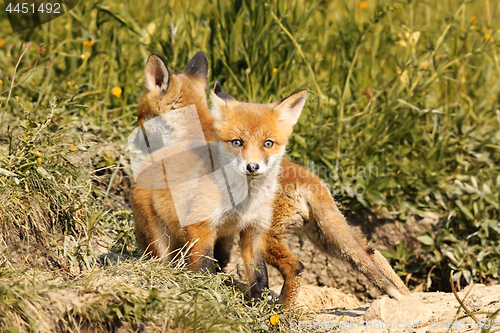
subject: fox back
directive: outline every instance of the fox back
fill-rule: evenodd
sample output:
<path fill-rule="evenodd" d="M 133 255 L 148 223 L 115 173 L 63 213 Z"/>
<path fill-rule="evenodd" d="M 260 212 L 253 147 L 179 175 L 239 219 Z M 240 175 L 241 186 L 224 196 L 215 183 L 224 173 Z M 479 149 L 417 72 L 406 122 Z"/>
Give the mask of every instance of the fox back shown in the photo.
<path fill-rule="evenodd" d="M 146 121 L 176 110 L 195 105 L 206 141 L 215 141 L 215 133 L 213 129 L 213 123 L 208 107 L 206 93 L 208 71 L 208 62 L 203 52 L 197 52 L 181 74 L 171 74 L 162 59 L 158 56 L 153 54 L 148 58 L 145 68 L 145 88 L 141 99 L 139 103 L 137 124 L 143 131 Z M 134 213 L 136 237 L 143 249 L 155 256 L 169 260 L 176 254 L 172 252 L 185 244 L 185 233 L 179 224 L 176 210 L 169 189 L 161 190 L 140 187 L 134 181 L 131 188 L 130 201 Z M 165 183 L 163 179 L 163 171 L 161 171 L 161 179 L 158 183 Z M 152 172 L 152 179 L 156 181 L 155 172 Z"/>

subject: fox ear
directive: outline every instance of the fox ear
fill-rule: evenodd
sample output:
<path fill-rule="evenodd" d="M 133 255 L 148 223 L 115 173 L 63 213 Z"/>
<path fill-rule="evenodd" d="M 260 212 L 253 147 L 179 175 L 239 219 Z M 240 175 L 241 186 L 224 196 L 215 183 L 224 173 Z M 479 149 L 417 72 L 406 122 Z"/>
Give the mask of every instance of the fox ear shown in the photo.
<path fill-rule="evenodd" d="M 154 54 L 151 54 L 148 59 L 145 68 L 145 82 L 146 88 L 150 91 L 156 90 L 160 93 L 165 93 L 168 89 L 169 79 L 170 75 L 166 66 L 162 59 L 158 56 Z"/>
<path fill-rule="evenodd" d="M 215 84 L 213 93 L 214 92 L 216 96 L 225 101 L 235 101 L 236 99 L 222 90 L 220 83 L 217 81 Z"/>
<path fill-rule="evenodd" d="M 299 118 L 306 101 L 307 95 L 308 94 L 307 90 L 301 90 L 285 98 L 278 102 L 278 103 L 272 111 L 278 114 L 278 121 L 287 126 L 293 127 L 297 122 Z"/>
<path fill-rule="evenodd" d="M 185 74 L 190 76 L 193 78 L 203 80 L 206 86 L 206 83 L 209 73 L 209 68 L 208 61 L 206 55 L 203 51 L 199 51 L 194 55 L 185 68 L 184 71 Z"/>
<path fill-rule="evenodd" d="M 233 97 L 223 91 L 219 82 L 217 81 L 215 84 L 214 89 L 211 94 L 211 99 L 212 105 L 210 111 L 216 123 L 224 120 L 226 115 L 228 111 L 228 104 L 235 100 Z"/>

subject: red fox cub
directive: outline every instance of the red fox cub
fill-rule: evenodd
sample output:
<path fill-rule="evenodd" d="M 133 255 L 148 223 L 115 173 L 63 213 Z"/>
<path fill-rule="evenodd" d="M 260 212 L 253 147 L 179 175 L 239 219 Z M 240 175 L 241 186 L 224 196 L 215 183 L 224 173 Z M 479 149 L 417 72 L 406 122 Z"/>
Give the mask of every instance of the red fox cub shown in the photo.
<path fill-rule="evenodd" d="M 292 302 L 300 285 L 300 275 L 304 268 L 302 264 L 290 251 L 287 244 L 288 235 L 300 230 L 320 249 L 330 255 L 343 258 L 368 277 L 373 284 L 392 297 L 398 298 L 410 292 L 378 251 L 367 246 L 357 235 L 352 232 L 338 209 L 325 184 L 317 176 L 283 157 L 281 164 L 277 193 L 273 203 L 273 214 L 271 226 L 265 236 L 265 260 L 279 270 L 285 280 L 279 299 L 281 303 Z M 218 234 L 213 254 L 211 250 L 214 236 L 212 231 L 206 233 L 202 226 L 197 231 L 192 224 L 188 235 L 188 228 L 182 228 L 179 223 L 170 190 L 149 190 L 133 185 L 130 199 L 135 218 L 137 239 L 144 249 L 155 256 L 170 260 L 175 252 L 196 235 L 201 235 L 197 248 L 192 251 L 216 258 L 221 269 L 227 265 L 235 233 Z M 208 109 L 205 92 L 208 73 L 208 63 L 203 52 L 198 52 L 189 63 L 183 74 L 171 75 L 159 57 L 151 56 L 146 66 L 146 89 L 138 109 L 138 125 L 143 126 L 145 121 L 167 112 L 190 105 L 195 105 L 207 142 L 215 141 L 213 118 Z M 245 128 L 254 135 L 260 135 L 263 129 L 272 128 L 270 123 L 259 129 L 261 122 L 255 116 L 234 124 L 233 128 L 223 122 L 237 116 L 227 110 L 237 111 L 233 107 L 239 104 L 217 86 L 213 94 L 214 114 L 223 140 L 229 140 L 232 130 L 237 131 Z M 240 232 L 245 262 L 256 260 L 257 276 L 250 270 L 250 283 L 255 285 L 252 295 L 256 295 L 267 284 L 265 268 L 258 250 L 254 255 L 248 243 L 259 238 L 247 232 Z M 250 147 L 238 148 L 238 145 L 245 145 L 245 137 L 233 143 L 233 139 L 224 143 L 228 149 L 247 149 Z M 200 269 L 211 265 L 210 261 L 198 262 L 192 267 Z M 264 196 L 258 200 L 266 209 L 270 199 Z M 250 165 L 248 172 L 256 171 L 256 165 Z M 240 162 L 240 171 L 247 166 Z M 276 185 L 272 181 L 267 187 L 271 188 Z M 262 167 L 262 163 L 251 161 Z"/>
<path fill-rule="evenodd" d="M 318 177 L 307 170 L 283 157 L 281 161 L 278 191 L 273 204 L 274 209 L 271 228 L 267 232 L 265 238 L 265 258 L 266 262 L 277 268 L 285 279 L 279 298 L 279 303 L 287 303 L 292 302 L 300 286 L 300 277 L 305 266 L 293 255 L 288 246 L 288 237 L 295 232 L 302 232 L 319 249 L 329 255 L 341 258 L 350 263 L 366 276 L 371 283 L 390 296 L 398 299 L 410 292 L 379 251 L 367 246 L 363 240 L 351 231 L 344 217 L 337 207 L 326 184 Z M 223 269 L 229 261 L 233 237 L 218 238 L 215 248 L 215 258 Z M 221 91 L 220 95 L 224 95 L 226 100 L 233 100 L 230 96 Z M 261 125 L 256 119 L 255 123 Z"/>
<path fill-rule="evenodd" d="M 162 168 L 169 182 L 165 189 L 146 189 L 134 184 L 131 191 L 131 203 L 136 223 L 136 234 L 141 245 L 155 256 L 171 259 L 172 252 L 181 248 L 188 242 L 190 268 L 197 270 L 208 270 L 214 264 L 214 247 L 217 239 L 231 239 L 239 233 L 243 258 L 246 264 L 251 296 L 259 299 L 263 290 L 268 287 L 267 271 L 264 259 L 264 235 L 271 225 L 274 197 L 278 190 L 278 178 L 282 159 L 288 140 L 305 104 L 307 91 L 302 90 L 278 102 L 267 104 L 241 103 L 223 92 L 217 82 L 211 95 L 212 109 L 208 110 L 205 93 L 209 65 L 203 52 L 199 52 L 191 60 L 182 74 L 176 75 L 170 74 L 161 59 L 154 55 L 150 56 L 146 65 L 146 88 L 139 106 L 139 125 L 143 128 L 148 126 L 148 120 L 166 113 L 171 113 L 194 104 L 210 152 L 211 173 L 198 174 L 193 170 L 204 169 L 202 158 L 199 151 L 185 153 L 183 159 L 171 165 L 184 179 L 194 180 L 193 173 L 204 177 L 196 177 L 196 186 L 190 187 L 186 181 L 179 186 L 168 177 L 168 168 Z M 172 137 L 183 131 L 175 128 L 176 124 L 172 123 L 163 128 L 173 128 Z M 159 149 L 150 155 L 158 156 Z M 177 189 L 182 192 L 177 200 Z"/>

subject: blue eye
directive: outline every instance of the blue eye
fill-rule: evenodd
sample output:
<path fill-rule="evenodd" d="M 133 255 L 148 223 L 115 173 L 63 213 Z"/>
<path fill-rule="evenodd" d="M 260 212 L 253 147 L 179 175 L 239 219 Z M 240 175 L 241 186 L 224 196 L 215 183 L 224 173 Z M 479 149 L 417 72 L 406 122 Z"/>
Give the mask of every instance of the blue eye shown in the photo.
<path fill-rule="evenodd" d="M 266 140 L 264 143 L 264 147 L 269 148 L 271 148 L 274 144 L 274 142 L 270 140 Z"/>
<path fill-rule="evenodd" d="M 233 140 L 231 142 L 234 147 L 241 147 L 243 144 L 241 140 L 237 139 Z"/>

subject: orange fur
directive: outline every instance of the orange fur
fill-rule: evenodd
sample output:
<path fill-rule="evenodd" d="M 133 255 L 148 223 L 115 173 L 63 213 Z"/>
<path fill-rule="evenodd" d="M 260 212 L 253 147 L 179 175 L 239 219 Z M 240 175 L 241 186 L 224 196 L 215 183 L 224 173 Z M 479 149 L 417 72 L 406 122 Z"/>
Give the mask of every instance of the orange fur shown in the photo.
<path fill-rule="evenodd" d="M 155 256 L 170 260 L 177 251 L 188 242 L 190 268 L 198 270 L 208 270 L 213 265 L 214 247 L 218 255 L 222 255 L 221 263 L 229 259 L 229 252 L 224 249 L 236 234 L 240 233 L 241 243 L 249 279 L 251 296 L 257 298 L 268 285 L 264 253 L 263 236 L 269 227 L 272 216 L 272 205 L 278 184 L 277 178 L 288 139 L 303 107 L 307 92 L 301 91 L 279 102 L 268 104 L 241 103 L 221 91 L 218 82 L 212 95 L 213 109 L 208 110 L 204 93 L 208 68 L 204 54 L 198 53 L 190 62 L 183 74 L 171 75 L 160 58 L 154 55 L 149 58 L 146 67 L 146 88 L 140 103 L 138 113 L 138 125 L 144 127 L 148 119 L 195 104 L 206 140 L 215 154 L 212 161 L 212 168 L 223 163 L 223 171 L 229 175 L 226 182 L 244 179 L 247 187 L 235 188 L 240 191 L 239 202 L 232 202 L 233 209 L 219 211 L 224 203 L 224 188 L 219 187 L 216 180 L 207 182 L 193 190 L 193 201 L 200 204 L 201 209 L 208 210 L 208 219 L 182 227 L 176 212 L 172 195 L 165 180 L 167 188 L 163 190 L 145 189 L 133 184 L 131 191 L 131 204 L 135 215 L 137 239 L 145 249 Z M 141 172 L 141 184 L 159 182 L 156 176 L 161 166 L 165 177 L 165 166 L 160 147 L 151 154 L 153 160 L 160 156 L 163 165 L 156 164 L 151 167 L 156 172 Z M 171 167 L 182 174 L 192 161 L 199 161 L 197 154 L 189 151 L 184 159 Z M 187 215 L 193 217 L 193 221 L 199 221 L 199 212 L 190 205 Z M 188 142 L 190 134 L 179 131 Z M 215 121 L 209 112 L 215 114 Z"/>
<path fill-rule="evenodd" d="M 191 269 L 196 270 L 207 270 L 216 262 L 208 260 L 202 260 L 208 258 L 213 258 L 213 250 L 216 239 L 216 233 L 207 221 L 203 221 L 195 224 L 189 225 L 185 227 L 186 233 L 186 238 L 189 240 L 194 241 L 191 250 L 193 254 L 189 258 L 189 262 L 191 265 Z M 205 255 L 205 258 L 201 257 Z"/>
<path fill-rule="evenodd" d="M 344 217 L 338 209 L 326 185 L 316 176 L 307 170 L 283 158 L 280 176 L 280 188 L 274 203 L 274 212 L 272 226 L 266 235 L 266 261 L 278 269 L 284 278 L 284 284 L 279 299 L 281 303 L 289 303 L 295 299 L 300 283 L 300 276 L 304 268 L 303 264 L 291 253 L 287 244 L 288 236 L 295 232 L 300 232 L 306 235 L 316 247 L 329 255 L 342 258 L 368 277 L 370 281 L 384 292 L 394 297 L 398 298 L 409 293 L 408 289 L 379 252 L 366 245 L 349 227 Z"/>
<path fill-rule="evenodd" d="M 139 242 L 148 253 L 166 260 L 172 259 L 177 251 L 181 249 L 188 240 L 185 230 L 179 225 L 171 194 L 169 189 L 161 190 L 146 189 L 138 186 L 132 181 L 130 200 L 134 214 L 136 235 Z M 195 104 L 204 134 L 207 141 L 215 140 L 215 133 L 212 125 L 205 92 L 206 86 L 206 74 L 196 75 L 189 73 L 183 73 L 175 75 L 168 75 L 168 90 L 164 92 L 146 88 L 138 107 L 138 125 L 142 126 L 146 120 L 151 119 L 166 112 Z M 148 63 L 162 60 L 153 55 L 148 59 Z M 204 55 L 201 60 L 206 59 Z M 208 71 L 208 62 L 206 66 Z"/>
<path fill-rule="evenodd" d="M 181 228 L 178 222 L 176 213 L 169 190 L 147 190 L 134 185 L 131 192 L 131 202 L 135 217 L 137 239 L 145 249 L 154 255 L 168 260 L 172 258 L 174 252 L 190 241 L 199 240 L 192 248 L 192 263 L 196 269 L 207 268 L 209 261 L 203 264 L 199 256 L 214 256 L 222 268 L 228 262 L 234 234 L 240 232 L 242 251 L 247 267 L 250 283 L 256 286 L 250 293 L 256 298 L 267 281 L 263 281 L 265 267 L 259 253 L 264 249 L 266 261 L 279 269 L 284 278 L 284 284 L 279 301 L 285 303 L 293 301 L 300 285 L 300 274 L 304 268 L 301 262 L 292 254 L 287 245 L 287 236 L 294 232 L 302 232 L 318 247 L 329 255 L 338 256 L 351 263 L 368 277 L 372 283 L 395 298 L 410 292 L 379 252 L 370 248 L 351 231 L 324 183 L 315 175 L 284 158 L 281 163 L 277 195 L 273 202 L 272 224 L 270 229 L 253 227 L 240 231 L 234 221 L 228 221 L 212 230 L 203 222 Z M 291 127 L 267 126 L 276 120 L 268 111 L 273 105 L 232 103 L 230 96 L 219 107 L 228 107 L 224 115 L 230 121 L 221 122 L 216 112 L 215 121 L 210 113 L 206 101 L 206 76 L 183 74 L 170 75 L 168 89 L 160 99 L 157 92 L 146 90 L 139 105 L 138 116 L 138 125 L 142 125 L 144 121 L 171 110 L 194 104 L 198 112 L 206 140 L 210 142 L 215 140 L 217 129 L 220 140 L 231 150 L 230 141 L 239 134 L 241 141 L 249 143 L 241 149 L 246 161 L 269 159 L 276 151 L 261 149 L 262 141 L 269 138 L 277 144 L 271 149 L 279 149 L 286 144 L 286 140 L 291 132 Z M 292 105 L 296 102 L 284 99 L 284 105 Z M 239 112 L 245 113 L 245 117 L 238 117 Z"/>

